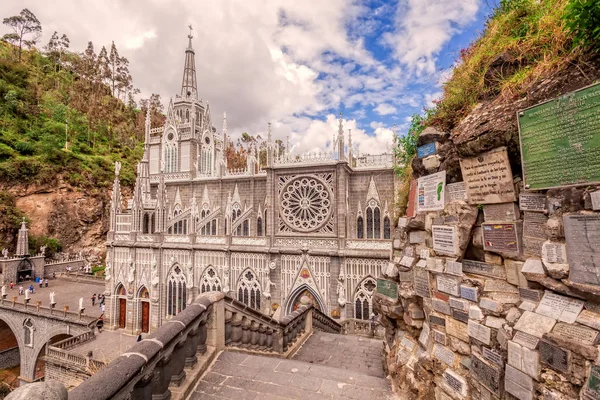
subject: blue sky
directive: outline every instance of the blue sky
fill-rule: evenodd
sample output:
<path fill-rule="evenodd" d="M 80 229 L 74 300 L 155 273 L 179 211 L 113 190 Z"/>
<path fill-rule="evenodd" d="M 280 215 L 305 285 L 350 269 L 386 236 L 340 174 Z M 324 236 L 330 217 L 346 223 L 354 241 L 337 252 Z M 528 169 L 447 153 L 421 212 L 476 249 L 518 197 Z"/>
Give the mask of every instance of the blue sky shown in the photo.
<path fill-rule="evenodd" d="M 73 0 L 59 0 L 49 8 L 45 0 L 5 0 L 2 17 L 15 14 L 26 6 L 36 15 L 43 25 L 41 44 L 45 44 L 55 30 L 70 37 L 72 51 L 84 51 L 88 41 L 92 41 L 97 52 L 114 41 L 121 54 L 129 59 L 134 82 L 145 97 L 158 92 L 166 106 L 169 98 L 179 92 L 189 23 L 193 26 L 199 95 L 210 103 L 213 125 L 220 131 L 223 112 L 227 112 L 228 132 L 235 137 L 244 132 L 265 137 L 267 122 L 272 122 L 274 137 L 285 140 L 288 136 L 295 152 L 327 149 L 337 129 L 339 111 L 343 112 L 344 129 L 352 129 L 352 136 L 359 152 L 373 154 L 388 151 L 392 141 L 392 124 L 397 123 L 399 135 L 405 133 L 410 115 L 420 111 L 441 93 L 441 85 L 459 54 L 483 30 L 486 17 L 498 0 L 302 0 L 200 0 L 193 2 L 181 0 L 147 0 L 144 6 L 125 0 L 92 3 Z"/>

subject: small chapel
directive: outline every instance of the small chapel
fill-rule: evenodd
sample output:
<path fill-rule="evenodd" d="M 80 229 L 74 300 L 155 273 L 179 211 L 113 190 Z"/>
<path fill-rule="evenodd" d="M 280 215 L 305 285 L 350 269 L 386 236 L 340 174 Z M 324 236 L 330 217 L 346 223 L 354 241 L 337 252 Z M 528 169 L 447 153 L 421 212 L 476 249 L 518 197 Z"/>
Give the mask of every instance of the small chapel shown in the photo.
<path fill-rule="evenodd" d="M 266 162 L 261 163 L 255 148 L 250 148 L 246 169 L 230 169 L 224 151 L 230 139 L 225 114 L 220 131 L 214 127 L 208 102 L 201 98 L 197 85 L 194 52 L 191 32 L 185 52 L 182 81 L 179 93 L 169 101 L 165 125 L 154 128 L 146 115 L 144 153 L 138 167 L 133 197 L 123 202 L 119 177 L 120 163 L 116 164 L 110 211 L 110 225 L 107 237 L 106 304 L 105 326 L 133 333 L 153 331 L 181 311 L 201 292 L 220 291 L 266 314 L 280 318 L 297 308 L 302 297 L 307 296 L 317 308 L 334 318 L 368 319 L 372 312 L 371 297 L 382 268 L 388 263 L 392 249 L 393 202 L 396 183 L 391 147 L 379 155 L 360 155 L 353 152 L 351 132 L 344 130 L 341 114 L 337 132 L 332 132 L 334 152 L 294 154 L 275 145 L 270 124 L 268 128 Z"/>

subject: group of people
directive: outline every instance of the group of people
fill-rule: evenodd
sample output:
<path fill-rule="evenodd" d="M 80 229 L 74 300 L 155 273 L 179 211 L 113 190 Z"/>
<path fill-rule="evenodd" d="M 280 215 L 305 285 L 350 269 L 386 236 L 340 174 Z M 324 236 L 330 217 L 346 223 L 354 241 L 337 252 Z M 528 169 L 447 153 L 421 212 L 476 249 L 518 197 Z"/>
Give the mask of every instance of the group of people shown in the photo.
<path fill-rule="evenodd" d="M 36 282 L 39 283 L 40 288 L 44 287 L 44 283 L 46 288 L 50 285 L 48 279 L 46 279 L 36 278 Z M 23 296 L 25 292 L 25 288 L 21 284 L 18 289 L 18 294 Z M 32 295 L 34 292 L 34 287 L 31 283 L 27 289 Z M 9 285 L 9 286 L 11 290 L 15 287 L 15 284 L 12 280 Z"/>
<path fill-rule="evenodd" d="M 95 292 L 91 298 L 92 304 L 92 306 L 95 306 L 97 300 L 102 313 L 103 315 L 105 311 L 105 298 L 104 294 L 100 294 L 97 296 Z"/>

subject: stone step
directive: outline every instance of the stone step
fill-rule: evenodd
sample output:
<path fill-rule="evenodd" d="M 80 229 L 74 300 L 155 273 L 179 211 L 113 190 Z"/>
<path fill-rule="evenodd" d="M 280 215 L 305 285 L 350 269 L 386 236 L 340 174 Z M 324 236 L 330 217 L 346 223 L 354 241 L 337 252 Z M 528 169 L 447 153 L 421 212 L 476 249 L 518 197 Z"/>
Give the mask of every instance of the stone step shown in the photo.
<path fill-rule="evenodd" d="M 221 353 L 200 380 L 188 399 L 199 400 L 233 399 L 238 400 L 262 400 L 305 399 L 314 400 L 329 399 L 384 400 L 397 398 L 392 392 L 390 383 L 387 379 L 349 370 L 302 361 L 225 351 Z"/>

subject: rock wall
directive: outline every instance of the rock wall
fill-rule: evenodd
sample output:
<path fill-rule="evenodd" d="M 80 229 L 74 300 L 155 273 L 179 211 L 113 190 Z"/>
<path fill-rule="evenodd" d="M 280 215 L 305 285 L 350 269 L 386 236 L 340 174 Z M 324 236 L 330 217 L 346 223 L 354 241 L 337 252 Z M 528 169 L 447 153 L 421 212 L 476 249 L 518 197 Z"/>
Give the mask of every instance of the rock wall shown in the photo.
<path fill-rule="evenodd" d="M 385 269 L 374 298 L 374 306 L 386 331 L 386 362 L 396 388 L 403 399 L 600 399 L 599 333 L 600 329 L 600 211 L 600 185 L 581 181 L 581 185 L 543 190 L 527 190 L 524 183 L 517 116 L 518 111 L 591 84 L 600 77 L 597 62 L 584 66 L 572 66 L 540 81 L 524 98 L 512 101 L 500 98 L 481 104 L 449 134 L 429 127 L 419 136 L 420 157 L 415 157 L 407 215 L 401 218 L 395 233 L 392 261 Z M 591 136 L 600 141 L 600 118 L 591 116 Z M 582 169 L 583 165 L 570 165 L 564 160 L 563 169 Z M 390 281 L 395 282 L 398 290 L 378 290 L 390 287 Z M 561 165 L 561 156 L 553 161 Z"/>

